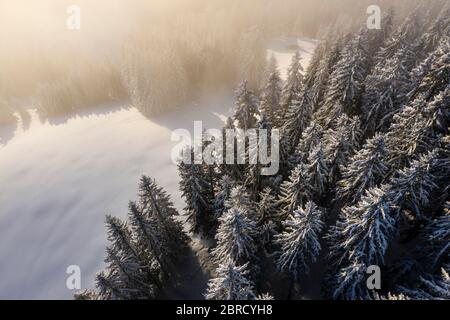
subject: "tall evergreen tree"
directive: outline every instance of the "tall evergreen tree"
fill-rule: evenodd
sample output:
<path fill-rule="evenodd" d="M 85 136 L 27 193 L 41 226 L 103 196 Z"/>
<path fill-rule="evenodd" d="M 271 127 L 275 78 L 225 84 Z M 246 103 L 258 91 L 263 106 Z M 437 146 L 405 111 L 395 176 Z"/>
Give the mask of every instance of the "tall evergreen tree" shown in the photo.
<path fill-rule="evenodd" d="M 207 291 L 204 297 L 208 300 L 251 300 L 255 299 L 254 286 L 252 282 L 247 278 L 248 274 L 248 263 L 241 266 L 239 266 L 230 260 L 230 261 L 220 264 L 216 271 L 217 276 L 209 281 Z"/>
<path fill-rule="evenodd" d="M 276 198 L 273 194 L 272 188 L 266 187 L 260 194 L 259 198 L 261 198 L 257 204 L 256 209 L 257 224 L 260 229 L 259 237 L 263 245 L 264 246 L 270 243 L 272 238 L 275 233 L 276 223 L 276 215 L 277 209 Z"/>
<path fill-rule="evenodd" d="M 433 99 L 435 95 L 446 89 L 450 83 L 450 35 L 443 36 L 438 47 L 419 65 L 413 70 L 412 75 L 413 81 L 410 87 L 409 98 L 414 99 L 421 95 L 425 95 L 425 100 L 429 101 Z"/>
<path fill-rule="evenodd" d="M 345 113 L 352 115 L 360 113 L 361 96 L 364 88 L 364 81 L 369 72 L 370 64 L 368 56 L 367 47 L 364 37 L 360 34 L 354 37 L 344 50 L 341 58 L 330 77 L 324 104 L 322 108 L 317 111 L 315 118 L 323 125 L 328 127 L 333 119 L 335 119 Z"/>
<path fill-rule="evenodd" d="M 321 143 L 321 138 L 323 133 L 323 129 L 316 121 L 312 120 L 307 128 L 303 132 L 300 140 L 295 150 L 294 154 L 290 157 L 289 162 L 290 160 L 290 165 L 297 165 L 301 162 L 306 161 L 307 157 L 314 148 Z"/>
<path fill-rule="evenodd" d="M 225 204 L 227 199 L 230 197 L 232 189 L 235 187 L 236 182 L 231 178 L 227 175 L 224 175 L 220 180 L 219 184 L 218 184 L 214 202 L 214 212 L 215 218 L 219 218 L 223 214 L 226 209 L 226 205 Z"/>
<path fill-rule="evenodd" d="M 389 38 L 383 47 L 377 55 L 375 59 L 377 63 L 382 63 L 392 58 L 398 51 L 398 50 L 407 45 L 410 45 L 417 41 L 422 31 L 421 24 L 420 15 L 419 13 L 422 8 L 418 5 L 405 19 L 402 24 L 400 24 Z"/>
<path fill-rule="evenodd" d="M 333 72 L 335 68 L 337 63 L 341 57 L 342 52 L 343 48 L 344 37 L 338 37 L 334 40 L 328 39 L 327 42 L 327 51 L 324 57 L 320 62 L 318 69 L 311 85 L 310 86 L 307 81 L 305 88 L 309 90 L 314 111 L 317 111 L 322 104 L 329 80 L 330 76 Z"/>
<path fill-rule="evenodd" d="M 142 253 L 134 241 L 132 233 L 127 224 L 119 219 L 111 216 L 107 216 L 106 221 L 108 229 L 108 239 L 111 243 L 107 250 L 107 256 L 105 261 L 108 265 L 107 269 L 97 275 L 96 282 L 100 299 L 138 299 L 151 298 L 155 295 L 154 290 L 161 287 L 160 277 L 158 269 L 161 267 L 155 259 L 151 252 L 147 254 Z"/>
<path fill-rule="evenodd" d="M 337 199 L 344 203 L 356 204 L 367 189 L 372 188 L 382 182 L 384 178 L 388 175 L 389 167 L 386 162 L 386 149 L 384 136 L 377 134 L 373 138 L 368 140 L 362 149 L 349 159 L 348 164 L 341 168 L 342 178 L 337 185 Z"/>
<path fill-rule="evenodd" d="M 164 241 L 169 251 L 175 251 L 185 240 L 181 224 L 176 219 L 178 212 L 174 207 L 173 203 L 165 190 L 157 185 L 155 180 L 143 175 L 140 181 L 139 188 L 139 208 L 143 217 L 148 220 L 153 220 L 157 229 L 159 230 L 162 235 L 161 241 Z M 134 204 L 134 208 L 138 208 L 138 206 Z"/>
<path fill-rule="evenodd" d="M 275 126 L 279 126 L 280 124 L 279 118 L 280 114 L 280 104 L 282 85 L 282 81 L 277 66 L 274 56 L 272 56 L 270 62 L 267 72 L 267 77 L 263 85 L 261 96 L 260 108 L 259 112 L 263 117 L 269 121 Z"/>
<path fill-rule="evenodd" d="M 410 166 L 404 169 L 398 170 L 392 181 L 393 189 L 392 187 L 393 199 L 398 205 L 408 209 L 418 217 L 422 217 L 422 210 L 428 206 L 431 198 L 431 193 L 439 188 L 437 183 L 441 175 L 447 178 L 450 171 L 450 159 L 440 159 L 437 149 L 425 155 L 420 156 L 418 160 L 413 161 Z"/>
<path fill-rule="evenodd" d="M 355 152 L 359 145 L 361 136 L 360 122 L 357 116 L 350 118 L 344 114 L 342 116 L 335 120 L 336 125 L 324 132 L 322 140 L 324 147 L 325 158 L 327 159 L 330 172 L 330 181 L 332 182 L 339 177 L 341 167 L 347 163 L 348 158 Z"/>
<path fill-rule="evenodd" d="M 450 99 L 450 86 L 446 90 L 437 95 L 432 102 L 427 104 L 424 93 L 416 99 L 409 105 L 402 108 L 401 112 L 394 116 L 394 120 L 386 137 L 386 143 L 388 147 L 388 160 L 390 164 L 401 168 L 408 164 L 408 159 L 419 154 L 429 151 L 436 146 L 436 135 L 441 134 L 447 134 L 450 123 L 450 114 L 447 107 Z"/>
<path fill-rule="evenodd" d="M 291 63 L 288 69 L 287 78 L 283 87 L 281 97 L 281 117 L 282 121 L 284 120 L 286 115 L 293 103 L 297 96 L 302 90 L 303 74 L 302 76 L 303 68 L 301 62 L 301 55 L 298 49 L 293 56 Z"/>
<path fill-rule="evenodd" d="M 295 280 L 304 273 L 308 273 L 310 269 L 310 264 L 315 262 L 320 252 L 321 248 L 319 237 L 324 227 L 322 213 L 315 204 L 309 201 L 304 208 L 299 207 L 287 220 L 283 222 L 283 232 L 277 236 L 275 242 L 280 245 L 280 251 L 278 255 L 277 265 L 280 270 L 288 272 Z"/>
<path fill-rule="evenodd" d="M 338 266 L 344 265 L 350 261 L 357 261 L 365 263 L 367 265 L 383 265 L 386 251 L 392 238 L 395 234 L 397 229 L 396 225 L 398 209 L 393 201 L 389 191 L 391 187 L 387 185 L 383 185 L 382 187 L 369 189 L 366 193 L 356 205 L 344 208 L 336 225 L 332 230 L 330 237 L 331 253 L 332 263 Z"/>
<path fill-rule="evenodd" d="M 418 283 L 415 284 L 414 288 L 408 288 L 401 286 L 398 288 L 401 293 L 413 299 L 420 300 L 450 300 L 450 265 L 446 265 L 445 268 L 440 269 L 440 274 L 425 274 L 420 277 Z"/>
<path fill-rule="evenodd" d="M 376 65 L 372 74 L 367 77 L 365 84 L 366 89 L 363 95 L 362 109 L 363 113 L 364 131 L 367 136 L 371 136 L 377 131 L 388 127 L 393 116 L 407 99 L 408 86 L 410 77 L 409 73 L 411 69 L 408 57 L 414 54 L 408 46 L 401 49 L 390 59 Z"/>
<path fill-rule="evenodd" d="M 219 219 L 220 223 L 216 236 L 217 244 L 216 248 L 212 252 L 214 257 L 220 262 L 226 262 L 229 258 L 239 263 L 248 261 L 254 258 L 254 256 L 256 249 L 254 238 L 256 231 L 256 223 L 251 218 L 246 210 L 241 207 L 233 207 L 222 215 Z"/>
<path fill-rule="evenodd" d="M 180 183 L 180 188 L 182 195 L 185 199 L 186 203 L 185 211 L 187 216 L 187 220 L 190 224 L 191 230 L 193 232 L 207 236 L 211 235 L 212 228 L 214 227 L 214 215 L 212 206 L 213 198 L 211 191 L 212 187 L 205 176 L 202 165 L 198 164 L 190 164 L 180 163 L 178 168 L 181 180 Z"/>
<path fill-rule="evenodd" d="M 321 199 L 325 194 L 328 182 L 329 174 L 329 170 L 328 165 L 325 158 L 322 144 L 318 144 L 310 153 L 308 157 L 307 163 L 305 167 L 306 173 L 306 179 L 311 193 L 314 197 L 317 200 Z"/>
<path fill-rule="evenodd" d="M 234 113 L 234 119 L 237 123 L 238 128 L 243 129 L 246 131 L 249 129 L 255 128 L 257 121 L 256 117 L 258 113 L 258 102 L 256 97 L 252 91 L 248 87 L 248 82 L 244 80 L 240 85 L 237 91 L 237 95 Z"/>
<path fill-rule="evenodd" d="M 285 220 L 296 208 L 301 207 L 309 200 L 311 196 L 308 187 L 306 183 L 306 170 L 304 164 L 300 163 L 291 173 L 291 174 L 287 180 L 283 182 L 280 188 L 280 193 L 278 202 L 280 210 L 280 219 Z"/>
<path fill-rule="evenodd" d="M 330 295 L 332 299 L 339 300 L 371 300 L 371 294 L 368 289 L 366 283 L 366 274 L 367 266 L 363 263 L 352 261 L 352 263 L 348 266 L 340 269 L 336 276 L 331 280 L 332 288 Z"/>
<path fill-rule="evenodd" d="M 295 99 L 292 100 L 291 105 L 288 110 L 285 117 L 285 122 L 282 128 L 283 137 L 285 138 L 284 141 L 285 146 L 284 150 L 285 150 L 289 153 L 287 154 L 291 156 L 299 142 L 303 132 L 309 124 L 313 112 L 311 100 L 307 91 L 304 91 L 296 95 Z"/>

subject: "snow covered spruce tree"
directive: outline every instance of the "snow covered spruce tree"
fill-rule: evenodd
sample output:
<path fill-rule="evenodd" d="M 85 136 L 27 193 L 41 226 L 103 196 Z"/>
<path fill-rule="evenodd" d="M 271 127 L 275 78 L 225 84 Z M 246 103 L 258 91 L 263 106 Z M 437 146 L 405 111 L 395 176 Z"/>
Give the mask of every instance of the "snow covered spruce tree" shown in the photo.
<path fill-rule="evenodd" d="M 272 134 L 272 123 L 266 119 L 266 118 L 263 114 L 258 122 L 257 132 L 258 136 L 249 138 L 249 146 L 247 147 L 248 153 L 247 157 L 248 159 L 246 167 L 246 177 L 244 180 L 244 184 L 249 192 L 252 200 L 257 202 L 259 199 L 259 194 L 264 187 L 271 184 L 272 182 L 270 177 L 262 175 L 261 172 L 265 166 L 261 162 L 261 148 L 265 148 L 262 145 L 262 139 L 259 137 L 265 136 L 267 137 L 266 154 L 270 155 L 277 150 L 272 150 L 271 144 Z"/>
<path fill-rule="evenodd" d="M 328 295 L 334 299 L 344 299 L 348 300 L 363 299 L 369 299 L 374 295 L 368 291 L 366 284 L 366 272 L 368 266 L 373 265 L 384 266 L 385 256 L 390 243 L 397 231 L 397 223 L 398 210 L 391 198 L 389 185 L 384 185 L 379 188 L 370 188 L 356 205 L 344 208 L 336 225 L 332 227 L 328 237 L 330 248 L 329 260 L 332 266 L 332 270 L 338 270 L 329 274 L 327 282 L 329 289 Z"/>
<path fill-rule="evenodd" d="M 347 264 L 352 261 L 357 261 L 369 265 L 383 265 L 386 251 L 392 238 L 396 233 L 396 223 L 398 214 L 398 210 L 390 192 L 391 186 L 387 185 L 366 190 L 366 193 L 356 205 L 345 207 L 342 211 L 339 219 L 336 225 L 332 228 L 328 237 L 331 249 L 330 254 L 331 262 L 336 266 L 342 266 Z"/>
<path fill-rule="evenodd" d="M 313 83 L 311 85 L 308 80 L 310 76 L 308 73 L 305 76 L 305 89 L 309 90 L 314 112 L 316 111 L 322 106 L 323 100 L 328 88 L 329 82 L 330 77 L 336 67 L 337 63 L 340 59 L 345 41 L 343 36 L 339 36 L 335 39 L 331 39 L 330 36 L 326 41 L 326 52 L 319 65 L 315 75 L 313 79 Z"/>
<path fill-rule="evenodd" d="M 270 243 L 275 233 L 276 223 L 276 218 L 277 208 L 276 197 L 274 196 L 272 188 L 266 187 L 260 194 L 259 201 L 256 205 L 256 211 L 257 223 L 259 230 L 260 235 L 259 235 L 261 243 L 263 247 Z"/>
<path fill-rule="evenodd" d="M 408 48 L 403 48 L 387 61 L 383 61 L 376 65 L 372 74 L 367 77 L 365 84 L 366 88 L 362 98 L 362 109 L 365 135 L 369 137 L 381 129 L 386 130 L 389 126 L 392 117 L 395 113 L 406 101 L 406 95 L 408 92 L 408 86 L 410 77 L 409 73 L 412 67 L 411 63 L 407 64 L 408 55 L 414 55 L 414 51 L 412 51 Z"/>
<path fill-rule="evenodd" d="M 166 249 L 174 252 L 179 249 L 181 244 L 187 240 L 184 236 L 181 223 L 175 219 L 178 214 L 169 196 L 165 190 L 157 185 L 155 180 L 143 175 L 140 181 L 139 188 L 139 201 L 138 206 L 132 203 L 130 207 L 130 219 L 131 221 L 135 211 L 134 208 L 139 209 L 139 215 L 154 225 L 159 233 L 158 237 L 160 242 L 163 241 Z"/>
<path fill-rule="evenodd" d="M 435 270 L 441 266 L 450 263 L 450 202 L 446 202 L 441 214 L 430 220 L 421 232 L 420 237 L 424 254 L 426 262 L 431 268 Z"/>
<path fill-rule="evenodd" d="M 237 263 L 245 263 L 256 258 L 255 257 L 256 247 L 254 237 L 256 233 L 256 224 L 249 215 L 249 214 L 243 207 L 232 207 L 219 218 L 220 223 L 216 235 L 217 245 L 212 252 L 213 255 L 219 263 L 228 261 L 230 258 Z"/>
<path fill-rule="evenodd" d="M 307 162 L 305 166 L 306 176 L 308 187 L 310 191 L 312 198 L 318 201 L 325 196 L 328 184 L 329 174 L 329 170 L 327 162 L 324 156 L 323 146 L 320 142 L 310 153 L 308 157 Z"/>
<path fill-rule="evenodd" d="M 108 232 L 108 239 L 111 244 L 107 248 L 105 261 L 107 265 L 106 269 L 98 274 L 96 278 L 97 292 L 85 291 L 76 295 L 77 299 L 125 300 L 136 299 L 153 299 L 157 298 L 165 282 L 173 271 L 173 267 L 178 260 L 179 256 L 186 247 L 187 239 L 182 230 L 181 225 L 173 219 L 178 214 L 165 191 L 157 186 L 154 180 L 143 175 L 139 188 L 139 199 L 138 203 L 130 202 L 127 222 L 109 215 L 105 218 Z"/>
<path fill-rule="evenodd" d="M 311 100 L 307 91 L 302 91 L 294 96 L 290 106 L 286 112 L 284 120 L 284 124 L 282 127 L 284 149 L 288 154 L 288 156 L 292 155 L 295 149 L 299 142 L 303 132 L 308 126 L 313 112 L 312 108 L 312 104 Z"/>
<path fill-rule="evenodd" d="M 305 165 L 301 162 L 292 172 L 288 179 L 282 183 L 278 200 L 278 204 L 280 209 L 279 213 L 279 217 L 280 221 L 285 220 L 295 209 L 299 207 L 303 207 L 311 197 L 309 189 L 306 182 L 306 172 Z"/>
<path fill-rule="evenodd" d="M 450 100 L 450 85 L 446 90 L 439 93 L 431 102 L 427 103 L 423 94 L 418 97 L 409 105 L 404 107 L 401 112 L 394 116 L 394 120 L 386 137 L 386 141 L 388 153 L 388 162 L 395 167 L 402 167 L 408 164 L 410 158 L 431 150 L 436 146 L 437 139 L 437 135 L 447 133 L 450 122 L 450 113 L 447 106 Z"/>
<path fill-rule="evenodd" d="M 342 57 L 336 66 L 336 68 L 330 76 L 328 88 L 326 93 L 324 105 L 319 109 L 315 116 L 315 120 L 319 121 L 321 125 L 328 127 L 333 120 L 345 113 L 351 115 L 360 114 L 361 97 L 364 87 L 364 81 L 370 70 L 370 65 L 364 36 L 358 33 L 350 42 L 343 51 Z"/>
<path fill-rule="evenodd" d="M 199 164 L 185 164 L 184 162 L 180 162 L 178 168 L 181 180 L 180 181 L 180 189 L 186 202 L 185 212 L 192 232 L 198 234 L 208 237 L 210 237 L 215 224 L 214 219 L 213 204 L 214 198 L 211 185 L 204 171 L 203 165 Z"/>
<path fill-rule="evenodd" d="M 133 238 L 132 232 L 126 223 L 117 218 L 107 215 L 106 220 L 108 231 L 108 239 L 112 244 L 106 249 L 107 255 L 105 261 L 108 265 L 105 271 L 99 273 L 96 278 L 96 284 L 98 292 L 98 299 L 105 300 L 151 299 L 155 297 L 157 290 L 161 288 L 161 266 L 158 262 L 152 251 L 150 251 L 145 255 L 140 251 Z"/>
<path fill-rule="evenodd" d="M 340 168 L 347 163 L 348 159 L 357 149 L 360 143 L 361 133 L 359 117 L 355 116 L 351 118 L 344 114 L 335 120 L 335 124 L 329 129 L 325 131 L 321 140 L 324 146 L 324 155 L 327 160 L 330 176 L 328 181 L 333 182 L 340 177 Z"/>
<path fill-rule="evenodd" d="M 217 220 L 224 212 L 227 208 L 225 203 L 227 199 L 231 196 L 231 191 L 235 186 L 236 182 L 232 178 L 225 174 L 221 178 L 216 188 L 217 188 L 215 195 L 214 204 L 213 206 L 214 210 L 214 215 Z"/>
<path fill-rule="evenodd" d="M 288 70 L 287 78 L 283 87 L 281 97 L 281 121 L 284 121 L 286 115 L 293 103 L 293 102 L 302 90 L 303 74 L 303 68 L 301 64 L 301 55 L 298 49 L 293 56 L 291 63 Z"/>
<path fill-rule="evenodd" d="M 424 9 L 419 6 L 413 10 L 400 25 L 396 27 L 392 34 L 384 45 L 382 49 L 378 52 L 375 59 L 376 63 L 381 63 L 390 59 L 401 49 L 406 46 L 411 45 L 420 37 L 422 31 L 422 23 L 420 13 L 420 9 Z"/>
<path fill-rule="evenodd" d="M 445 89 L 449 85 L 450 71 L 450 35 L 445 35 L 441 40 L 436 50 L 429 54 L 427 58 L 414 69 L 411 73 L 412 80 L 410 86 L 410 90 L 408 94 L 409 99 L 414 99 L 423 94 L 428 102 L 437 94 Z"/>
<path fill-rule="evenodd" d="M 251 199 L 244 185 L 238 185 L 233 187 L 228 198 L 225 202 L 225 208 L 230 209 L 234 207 L 243 209 L 248 212 L 249 216 L 255 217 L 255 202 L 251 200 Z"/>
<path fill-rule="evenodd" d="M 254 300 L 256 297 L 254 291 L 254 284 L 247 278 L 249 273 L 247 269 L 249 263 L 239 266 L 231 260 L 228 261 L 221 263 L 216 271 L 217 275 L 209 281 L 207 291 L 204 297 L 209 300 Z"/>
<path fill-rule="evenodd" d="M 356 154 L 349 159 L 348 164 L 341 168 L 342 178 L 337 184 L 337 199 L 341 202 L 349 204 L 353 204 L 357 203 L 366 190 L 374 187 L 381 183 L 388 174 L 389 168 L 386 162 L 386 147 L 383 135 L 378 134 L 371 139 L 367 141 L 363 148 L 359 150 Z"/>
<path fill-rule="evenodd" d="M 321 62 L 325 60 L 327 52 L 328 52 L 329 40 L 325 38 L 320 41 L 315 49 L 305 73 L 303 81 L 304 88 L 310 89 L 313 87 L 316 77 L 317 79 L 321 70 Z"/>
<path fill-rule="evenodd" d="M 282 82 L 275 57 L 271 56 L 270 62 L 266 71 L 267 75 L 264 81 L 263 87 L 262 89 L 261 100 L 259 109 L 259 113 L 273 125 L 278 127 L 281 125 L 280 116 L 280 103 L 282 86 Z"/>
<path fill-rule="evenodd" d="M 304 208 L 300 207 L 291 214 L 286 221 L 283 221 L 283 231 L 276 236 L 275 243 L 279 245 L 280 249 L 278 253 L 277 265 L 280 270 L 289 274 L 294 280 L 298 280 L 299 276 L 310 271 L 310 264 L 315 262 L 320 252 L 321 248 L 319 240 L 320 234 L 324 228 L 322 213 L 313 202 L 309 201 Z"/>
<path fill-rule="evenodd" d="M 331 287 L 332 285 L 332 290 L 330 294 L 330 298 L 336 300 L 371 300 L 373 293 L 368 290 L 366 283 L 366 274 L 367 266 L 363 263 L 356 261 L 352 261 L 351 264 L 339 270 L 339 271 L 330 281 Z"/>
<path fill-rule="evenodd" d="M 289 157 L 289 167 L 294 167 L 302 162 L 306 161 L 307 157 L 313 149 L 321 143 L 321 139 L 323 134 L 323 129 L 316 121 L 312 120 L 307 128 L 303 132 L 299 142 L 295 149 L 294 153 Z"/>
<path fill-rule="evenodd" d="M 439 181 L 443 181 L 445 185 L 441 185 L 442 188 L 448 187 L 448 179 L 450 172 L 450 159 L 441 158 L 437 149 L 425 155 L 420 156 L 418 160 L 413 161 L 409 167 L 397 171 L 392 180 L 392 186 L 391 191 L 393 194 L 393 198 L 397 205 L 409 210 L 417 217 L 421 217 L 423 213 L 423 209 L 427 208 L 433 192 L 440 189 L 439 185 Z"/>
<path fill-rule="evenodd" d="M 236 93 L 237 96 L 235 106 L 234 115 L 233 119 L 237 122 L 237 127 L 246 131 L 251 128 L 255 128 L 257 122 L 258 106 L 258 102 L 257 98 L 254 94 L 248 87 L 248 83 L 245 79 L 240 85 Z"/>
<path fill-rule="evenodd" d="M 415 287 L 408 288 L 401 286 L 397 287 L 401 294 L 411 299 L 422 300 L 450 300 L 450 265 L 446 265 L 445 267 L 441 268 L 440 273 L 432 274 L 427 274 L 421 275 L 418 282 L 413 286 Z"/>

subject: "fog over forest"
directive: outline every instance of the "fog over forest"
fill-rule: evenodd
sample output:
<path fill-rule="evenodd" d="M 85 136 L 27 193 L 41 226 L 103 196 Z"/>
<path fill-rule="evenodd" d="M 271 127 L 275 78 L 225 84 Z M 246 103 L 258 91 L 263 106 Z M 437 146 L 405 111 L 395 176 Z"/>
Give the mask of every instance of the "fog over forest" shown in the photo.
<path fill-rule="evenodd" d="M 0 1 L 0 299 L 154 300 L 167 299 L 248 300 L 446 300 L 450 298 L 450 2 L 446 0 L 5 0 Z M 219 154 L 219 161 L 206 161 L 203 151 L 213 151 L 209 160 Z M 181 131 L 193 139 L 194 145 L 178 138 Z M 181 150 L 199 161 L 182 161 Z M 368 281 L 370 270 L 374 271 L 374 284 Z M 270 162 L 263 163 L 264 152 Z"/>

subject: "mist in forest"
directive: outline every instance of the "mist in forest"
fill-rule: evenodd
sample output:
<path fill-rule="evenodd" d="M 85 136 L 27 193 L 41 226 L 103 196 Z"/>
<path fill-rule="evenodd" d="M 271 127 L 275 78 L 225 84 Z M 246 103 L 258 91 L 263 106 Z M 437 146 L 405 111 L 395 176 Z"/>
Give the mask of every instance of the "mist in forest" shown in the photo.
<path fill-rule="evenodd" d="M 3 123 L 15 122 L 14 113 L 21 109 L 24 100 L 31 103 L 43 119 L 118 100 L 127 99 L 147 116 L 156 115 L 178 107 L 185 102 L 219 88 L 230 88 L 245 77 L 256 89 L 266 62 L 264 43 L 271 38 L 286 35 L 320 38 L 331 28 L 346 33 L 367 18 L 366 7 L 374 1 L 346 0 L 335 1 L 315 0 L 285 0 L 281 2 L 274 0 L 227 1 L 213 0 L 133 0 L 125 2 L 119 0 L 73 1 L 40 0 L 31 2 L 24 0 L 10 1 L 0 3 L 1 39 L 0 60 L 0 117 Z M 384 7 L 397 6 L 397 18 L 414 8 L 414 1 L 375 1 Z M 70 29 L 70 21 L 79 15 L 80 29 Z M 73 5 L 80 10 L 73 12 Z"/>

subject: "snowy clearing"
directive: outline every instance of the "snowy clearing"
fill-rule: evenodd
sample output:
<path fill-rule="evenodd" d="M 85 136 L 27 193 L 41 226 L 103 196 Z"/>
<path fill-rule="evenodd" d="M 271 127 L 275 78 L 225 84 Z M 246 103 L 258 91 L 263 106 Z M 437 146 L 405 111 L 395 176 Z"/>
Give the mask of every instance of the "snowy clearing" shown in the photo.
<path fill-rule="evenodd" d="M 106 241 L 104 222 L 106 213 L 122 217 L 127 213 L 127 202 L 136 198 L 138 180 L 142 174 L 151 176 L 170 193 L 178 210 L 184 207 L 178 191 L 178 176 L 176 167 L 171 160 L 171 150 L 177 143 L 170 140 L 172 130 L 179 128 L 193 129 L 193 121 L 202 119 L 204 128 L 221 128 L 233 104 L 233 93 L 227 92 L 201 102 L 195 106 L 148 120 L 134 108 L 104 107 L 93 113 L 69 119 L 56 119 L 50 123 L 41 123 L 33 110 L 30 127 L 26 130 L 18 129 L 10 134 L 14 137 L 4 145 L 0 144 L 0 207 L 0 298 L 39 299 L 71 298 L 74 292 L 66 288 L 66 268 L 70 265 L 77 265 L 81 267 L 83 288 L 93 287 L 94 274 L 102 268 Z M 271 43 L 268 55 L 273 53 L 278 61 L 283 78 L 294 50 L 293 44 L 298 43 L 301 49 L 302 63 L 305 69 L 317 42 L 305 39 L 296 40 L 284 38 Z"/>

